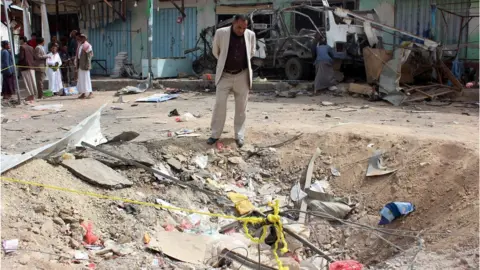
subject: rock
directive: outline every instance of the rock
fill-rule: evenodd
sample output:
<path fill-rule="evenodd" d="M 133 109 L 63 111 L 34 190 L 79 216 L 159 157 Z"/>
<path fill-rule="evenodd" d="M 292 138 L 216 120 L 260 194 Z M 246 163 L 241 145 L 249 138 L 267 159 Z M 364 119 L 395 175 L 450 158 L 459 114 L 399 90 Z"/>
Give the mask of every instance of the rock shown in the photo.
<path fill-rule="evenodd" d="M 230 163 L 235 164 L 239 164 L 244 162 L 242 158 L 243 157 L 229 157 L 228 160 Z"/>
<path fill-rule="evenodd" d="M 42 204 L 40 204 L 35 206 L 34 205 L 33 211 L 34 209 L 34 212 L 38 214 L 39 213 L 47 212 L 46 211 L 46 206 Z"/>
<path fill-rule="evenodd" d="M 118 243 L 123 244 L 131 242 L 131 238 L 125 235 L 123 235 L 119 237 L 117 241 Z"/>
<path fill-rule="evenodd" d="M 98 161 L 94 159 L 88 158 L 83 159 L 73 160 L 66 160 L 61 163 L 73 173 L 82 179 L 92 184 L 103 187 L 110 188 L 119 188 L 128 187 L 133 185 L 133 183 L 109 167 Z"/>
<path fill-rule="evenodd" d="M 320 103 L 324 106 L 331 106 L 335 104 L 332 102 L 327 101 L 323 101 Z"/>
<path fill-rule="evenodd" d="M 176 155 L 176 159 L 180 161 L 181 162 L 186 162 L 187 160 L 188 159 L 184 156 L 179 154 L 180 155 Z"/>
<path fill-rule="evenodd" d="M 69 242 L 69 246 L 73 249 L 76 249 L 80 247 L 81 245 L 81 243 L 72 238 L 71 238 Z"/>
<path fill-rule="evenodd" d="M 29 262 L 31 258 L 30 257 L 28 254 L 25 254 L 21 256 L 20 257 L 18 260 L 19 264 L 23 265 L 27 265 Z"/>
<path fill-rule="evenodd" d="M 53 220 L 49 219 L 42 225 L 41 230 L 42 234 L 46 236 L 49 236 L 54 233 L 54 225 Z"/>
<path fill-rule="evenodd" d="M 53 221 L 56 225 L 57 224 L 61 226 L 65 225 L 65 222 L 59 217 L 55 217 L 54 219 L 53 217 Z"/>
<path fill-rule="evenodd" d="M 134 252 L 134 249 L 130 247 L 126 246 L 117 246 L 112 248 L 113 253 L 114 253 L 120 256 L 124 256 L 130 254 Z"/>
<path fill-rule="evenodd" d="M 182 169 L 182 165 L 180 161 L 178 159 L 174 158 L 169 158 L 167 161 L 168 164 L 175 169 L 179 171 L 183 170 Z"/>
<path fill-rule="evenodd" d="M 63 218 L 63 221 L 66 223 L 70 224 L 75 223 L 79 223 L 79 219 L 77 218 L 75 218 L 71 216 L 67 216 Z"/>

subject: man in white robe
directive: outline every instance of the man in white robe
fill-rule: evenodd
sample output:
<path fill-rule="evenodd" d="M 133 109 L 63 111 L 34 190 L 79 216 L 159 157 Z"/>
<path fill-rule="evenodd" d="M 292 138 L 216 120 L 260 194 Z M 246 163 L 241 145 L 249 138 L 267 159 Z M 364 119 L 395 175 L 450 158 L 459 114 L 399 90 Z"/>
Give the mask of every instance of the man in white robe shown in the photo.
<path fill-rule="evenodd" d="M 91 60 L 93 56 L 92 46 L 87 42 L 87 38 L 84 34 L 80 34 L 80 45 L 78 46 L 78 50 L 76 55 L 77 61 L 78 78 L 77 83 L 77 89 L 80 94 L 79 99 L 87 98 L 93 98 L 92 91 L 92 85 L 90 76 L 91 64 Z"/>
<path fill-rule="evenodd" d="M 62 92 L 63 86 L 61 72 L 60 67 L 62 64 L 61 58 L 58 52 L 58 46 L 56 43 L 51 46 L 51 51 L 48 55 L 50 58 L 47 59 L 47 64 L 48 68 L 47 71 L 47 75 L 49 83 L 49 90 L 51 90 L 54 94 L 58 94 Z"/>

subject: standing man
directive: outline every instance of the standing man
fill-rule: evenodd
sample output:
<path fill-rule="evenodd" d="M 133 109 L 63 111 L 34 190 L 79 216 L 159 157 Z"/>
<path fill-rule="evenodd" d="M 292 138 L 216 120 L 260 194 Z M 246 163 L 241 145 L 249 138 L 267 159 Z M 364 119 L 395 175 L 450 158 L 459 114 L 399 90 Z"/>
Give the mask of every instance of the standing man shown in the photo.
<path fill-rule="evenodd" d="M 76 36 L 77 32 L 78 31 L 74 30 L 70 33 L 70 38 L 68 42 L 68 53 L 70 57 L 74 57 L 76 52 L 77 52 L 77 40 Z"/>
<path fill-rule="evenodd" d="M 43 38 L 38 36 L 37 41 L 37 46 L 35 49 L 35 54 L 36 68 L 35 73 L 37 89 L 38 99 L 42 99 L 43 98 L 43 94 L 45 75 L 45 67 L 46 59 L 50 58 L 49 57 L 45 52 L 44 47 L 45 42 Z"/>
<path fill-rule="evenodd" d="M 77 68 L 78 72 L 77 89 L 80 94 L 79 99 L 88 98 L 92 98 L 92 86 L 90 74 L 91 66 L 91 62 L 93 54 L 92 46 L 87 42 L 87 38 L 84 34 L 80 34 L 80 40 L 78 50 L 76 58 Z"/>
<path fill-rule="evenodd" d="M 60 45 L 58 41 L 57 36 L 52 36 L 51 38 L 51 42 L 48 43 L 48 50 L 50 53 L 52 46 L 56 44 L 58 48 Z"/>
<path fill-rule="evenodd" d="M 27 44 L 27 39 L 24 35 L 19 39 L 20 41 L 19 59 L 18 61 L 19 69 L 23 77 L 28 94 L 26 101 L 33 101 L 37 90 L 35 76 L 35 72 L 34 68 L 36 64 L 35 65 L 34 54 L 35 54 L 34 50 L 31 46 Z"/>
<path fill-rule="evenodd" d="M 254 32 L 247 29 L 248 23 L 247 17 L 243 15 L 235 15 L 232 26 L 224 27 L 217 30 L 214 37 L 212 52 L 217 59 L 216 75 L 215 79 L 216 87 L 216 100 L 211 123 L 212 136 L 206 142 L 210 145 L 216 143 L 222 134 L 226 118 L 227 100 L 230 92 L 233 92 L 235 100 L 235 108 L 234 127 L 236 143 L 238 147 L 243 147 L 244 141 L 246 110 L 249 92 L 252 86 L 252 71 L 250 59 L 255 55 L 256 44 L 256 40 Z"/>
<path fill-rule="evenodd" d="M 4 100 L 9 100 L 15 93 L 15 83 L 14 68 L 12 54 L 10 50 L 10 42 L 6 40 L 1 42 L 1 61 L 2 87 L 1 94 Z"/>
<path fill-rule="evenodd" d="M 37 34 L 33 33 L 31 35 L 31 39 L 32 40 L 28 41 L 28 45 L 32 47 L 32 48 L 36 48 L 37 44 L 36 35 Z"/>

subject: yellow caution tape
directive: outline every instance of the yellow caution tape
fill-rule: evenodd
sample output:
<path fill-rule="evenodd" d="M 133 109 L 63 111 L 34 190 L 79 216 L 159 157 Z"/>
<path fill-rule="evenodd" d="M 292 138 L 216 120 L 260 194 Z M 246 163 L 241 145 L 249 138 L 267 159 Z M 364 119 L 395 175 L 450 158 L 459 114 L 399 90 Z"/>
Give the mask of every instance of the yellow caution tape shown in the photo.
<path fill-rule="evenodd" d="M 288 270 L 288 267 L 284 267 L 283 264 L 279 258 L 277 251 L 280 243 L 284 246 L 279 250 L 282 254 L 288 252 L 288 246 L 284 234 L 283 227 L 279 213 L 280 209 L 278 199 L 274 203 L 270 202 L 268 205 L 273 208 L 273 214 L 269 214 L 266 218 L 262 217 L 238 217 L 230 215 L 226 215 L 217 213 L 212 213 L 177 207 L 147 202 L 138 201 L 130 199 L 119 197 L 99 194 L 94 192 L 84 191 L 67 188 L 30 181 L 25 181 L 7 177 L 1 177 L 2 181 L 17 183 L 27 185 L 42 187 L 48 189 L 72 193 L 87 196 L 134 204 L 155 207 L 168 210 L 177 211 L 182 211 L 188 213 L 203 215 L 212 217 L 216 217 L 235 220 L 241 222 L 245 231 L 247 238 L 258 244 L 263 242 L 267 236 L 268 232 L 268 226 L 273 225 L 277 234 L 277 239 L 274 245 L 273 253 L 279 270 Z M 262 235 L 257 238 L 253 237 L 249 232 L 248 228 L 248 224 L 262 224 Z"/>
<path fill-rule="evenodd" d="M 51 68 L 47 66 L 43 67 L 31 66 L 25 66 L 17 65 L 15 66 L 9 66 L 5 68 L 1 69 L 1 71 L 3 71 L 12 67 L 22 68 L 39 69 L 44 69 Z M 57 68 L 68 68 L 71 66 L 59 66 Z"/>

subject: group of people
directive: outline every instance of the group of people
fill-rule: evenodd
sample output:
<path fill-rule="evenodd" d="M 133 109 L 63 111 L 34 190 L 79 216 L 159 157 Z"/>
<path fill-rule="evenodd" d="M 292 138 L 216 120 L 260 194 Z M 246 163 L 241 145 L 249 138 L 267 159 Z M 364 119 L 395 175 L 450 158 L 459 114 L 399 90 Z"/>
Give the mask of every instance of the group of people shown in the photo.
<path fill-rule="evenodd" d="M 74 59 L 77 85 L 77 89 L 80 95 L 79 98 L 92 98 L 92 87 L 90 75 L 91 66 L 91 62 L 93 55 L 92 47 L 87 40 L 87 36 L 74 30 L 70 35 L 71 39 L 68 46 L 64 45 L 60 47 L 56 36 L 54 36 L 48 46 L 49 53 L 44 52 L 45 40 L 41 37 L 32 34 L 32 39 L 28 41 L 26 37 L 20 37 L 20 48 L 18 58 L 18 68 L 23 78 L 28 95 L 24 100 L 28 102 L 32 102 L 36 99 L 42 99 L 44 92 L 43 83 L 47 74 L 48 79 L 48 89 L 55 94 L 62 94 L 64 87 L 62 77 L 66 77 L 66 67 L 62 65 L 62 60 L 65 62 L 72 58 Z M 2 41 L 1 44 L 2 49 L 1 53 L 2 87 L 2 95 L 4 100 L 9 100 L 15 93 L 14 59 L 11 50 L 9 41 Z"/>

